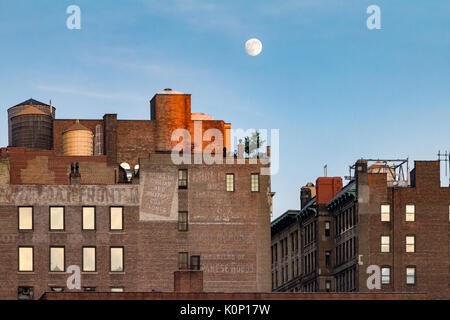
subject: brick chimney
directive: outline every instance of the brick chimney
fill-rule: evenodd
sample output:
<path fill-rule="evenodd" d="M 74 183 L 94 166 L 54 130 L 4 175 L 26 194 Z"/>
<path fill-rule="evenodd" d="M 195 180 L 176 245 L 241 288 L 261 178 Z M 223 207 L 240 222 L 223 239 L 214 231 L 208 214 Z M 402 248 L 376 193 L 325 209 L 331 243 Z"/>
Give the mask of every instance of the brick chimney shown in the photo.
<path fill-rule="evenodd" d="M 342 178 L 340 177 L 321 177 L 316 180 L 316 202 L 318 205 L 322 204 L 326 204 L 330 202 L 341 190 L 343 185 Z"/>
<path fill-rule="evenodd" d="M 203 292 L 203 271 L 199 270 L 180 270 L 174 272 L 174 292 Z"/>
<path fill-rule="evenodd" d="M 300 209 L 303 209 L 306 204 L 314 197 L 316 196 L 316 189 L 313 183 L 309 182 L 306 185 L 301 188 L 300 195 Z"/>

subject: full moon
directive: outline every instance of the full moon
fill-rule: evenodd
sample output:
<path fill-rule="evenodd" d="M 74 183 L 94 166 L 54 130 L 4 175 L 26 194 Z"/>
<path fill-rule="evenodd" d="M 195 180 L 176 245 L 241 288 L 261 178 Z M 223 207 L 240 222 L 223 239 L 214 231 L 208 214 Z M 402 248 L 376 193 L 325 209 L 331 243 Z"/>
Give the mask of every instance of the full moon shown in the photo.
<path fill-rule="evenodd" d="M 261 41 L 255 38 L 251 38 L 253 39 L 249 39 L 245 44 L 245 48 L 248 55 L 249 54 L 251 56 L 256 56 L 260 54 L 262 50 L 262 45 Z"/>

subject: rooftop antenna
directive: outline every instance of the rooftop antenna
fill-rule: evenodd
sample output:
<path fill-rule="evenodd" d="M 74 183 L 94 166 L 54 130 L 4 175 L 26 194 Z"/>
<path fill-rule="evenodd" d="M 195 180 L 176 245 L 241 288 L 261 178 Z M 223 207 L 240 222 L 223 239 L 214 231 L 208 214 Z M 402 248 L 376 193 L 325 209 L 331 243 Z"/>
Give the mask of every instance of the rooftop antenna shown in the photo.
<path fill-rule="evenodd" d="M 327 177 L 327 164 L 325 164 L 324 169 L 324 177 Z"/>

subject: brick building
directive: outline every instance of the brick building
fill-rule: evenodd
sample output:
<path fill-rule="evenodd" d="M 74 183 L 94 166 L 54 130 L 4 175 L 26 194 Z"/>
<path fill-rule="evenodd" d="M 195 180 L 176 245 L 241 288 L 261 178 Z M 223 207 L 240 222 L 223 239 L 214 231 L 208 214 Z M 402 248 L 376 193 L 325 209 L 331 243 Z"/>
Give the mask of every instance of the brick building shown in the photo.
<path fill-rule="evenodd" d="M 450 299 L 450 188 L 440 186 L 440 161 L 415 161 L 415 167 L 410 173 L 410 179 L 398 179 L 402 175 L 395 171 L 401 166 L 390 166 L 369 160 L 359 160 L 354 167 L 355 174 L 343 189 L 340 178 L 318 178 L 316 184 L 317 196 L 308 198 L 302 188 L 301 211 L 288 211 L 271 223 L 272 244 L 272 290 L 278 292 L 397 292 L 403 293 L 424 292 L 432 299 Z M 380 286 L 369 289 L 367 283 L 376 284 L 371 276 L 374 271 L 367 272 L 368 266 L 378 266 Z"/>
<path fill-rule="evenodd" d="M 9 109 L 9 146 L 0 150 L 0 299 L 37 299 L 45 292 L 75 291 L 128 292 L 175 291 L 177 285 L 173 274 L 180 270 L 200 270 L 203 290 L 210 292 L 270 292 L 270 219 L 272 195 L 269 175 L 260 174 L 262 168 L 270 168 L 269 154 L 263 154 L 259 160 L 231 156 L 230 124 L 202 114 L 191 114 L 190 95 L 167 89 L 154 96 L 150 103 L 150 120 L 119 120 L 115 114 L 107 114 L 102 119 L 80 120 L 55 119 L 55 107 L 31 99 Z M 66 289 L 69 266 L 78 266 L 81 270 L 81 289 Z M 177 165 L 171 155 L 180 145 L 193 151 L 188 161 Z M 188 140 L 171 137 L 176 129 L 185 129 L 194 139 Z M 206 154 L 219 156 L 224 163 L 206 164 L 202 156 Z M 202 139 L 209 132 L 221 133 L 212 142 Z"/>

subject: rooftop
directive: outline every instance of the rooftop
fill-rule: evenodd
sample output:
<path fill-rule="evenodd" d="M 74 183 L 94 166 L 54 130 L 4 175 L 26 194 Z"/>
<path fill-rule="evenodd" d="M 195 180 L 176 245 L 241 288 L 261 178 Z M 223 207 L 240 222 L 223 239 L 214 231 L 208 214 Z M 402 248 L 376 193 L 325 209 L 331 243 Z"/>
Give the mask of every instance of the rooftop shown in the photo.
<path fill-rule="evenodd" d="M 36 105 L 49 106 L 49 105 L 36 100 L 32 98 L 29 99 L 18 104 L 12 107 L 22 106 L 31 105 Z"/>

